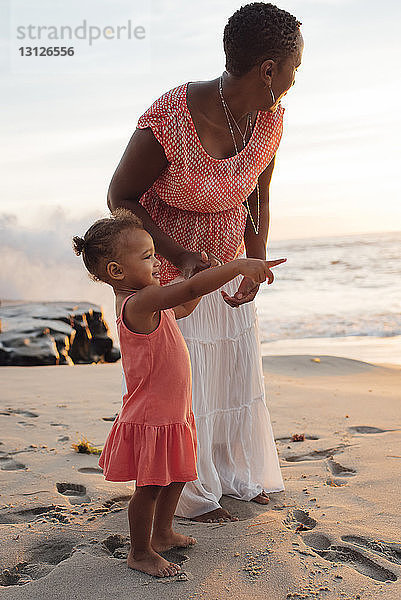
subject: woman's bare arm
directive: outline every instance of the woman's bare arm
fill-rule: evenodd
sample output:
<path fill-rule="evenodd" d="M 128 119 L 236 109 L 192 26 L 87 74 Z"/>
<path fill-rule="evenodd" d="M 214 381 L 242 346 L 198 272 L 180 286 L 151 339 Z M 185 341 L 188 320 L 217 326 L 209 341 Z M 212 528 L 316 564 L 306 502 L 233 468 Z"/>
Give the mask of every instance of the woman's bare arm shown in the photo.
<path fill-rule="evenodd" d="M 168 165 L 167 159 L 162 145 L 157 141 L 151 129 L 136 129 L 130 140 L 110 183 L 108 194 L 108 205 L 111 210 L 121 207 L 129 209 L 142 220 L 145 228 L 153 238 L 157 252 L 175 264 L 185 249 L 164 233 L 155 223 L 139 202 L 140 197 L 149 189 Z"/>
<path fill-rule="evenodd" d="M 259 177 L 259 186 L 260 208 L 259 231 L 257 235 L 248 214 L 244 236 L 247 257 L 254 258 L 265 259 L 269 225 L 269 189 L 275 161 L 275 156 L 265 170 Z M 234 296 L 223 293 L 224 300 L 233 308 L 237 307 L 244 303 L 252 301 L 255 297 L 260 285 L 256 285 L 247 278 L 244 278 Z M 249 197 L 248 202 L 254 222 L 257 226 L 257 190 L 255 189 Z"/>
<path fill-rule="evenodd" d="M 269 204 L 269 190 L 275 162 L 275 156 L 264 172 L 259 176 L 260 215 L 259 232 L 256 236 L 251 220 L 248 214 L 244 238 L 247 257 L 257 258 L 265 260 L 266 256 L 266 248 L 270 221 Z M 257 192 L 255 189 L 248 200 L 253 219 L 257 224 Z"/>
<path fill-rule="evenodd" d="M 186 278 L 210 266 L 214 266 L 219 263 L 210 253 L 205 261 L 200 252 L 193 252 L 189 251 L 176 242 L 157 225 L 139 202 L 140 197 L 152 186 L 154 182 L 168 165 L 168 161 L 162 146 L 155 137 L 150 128 L 136 129 L 132 136 L 110 183 L 108 194 L 108 207 L 112 210 L 121 207 L 129 209 L 141 219 L 145 228 L 153 238 L 156 251 L 179 269 Z"/>

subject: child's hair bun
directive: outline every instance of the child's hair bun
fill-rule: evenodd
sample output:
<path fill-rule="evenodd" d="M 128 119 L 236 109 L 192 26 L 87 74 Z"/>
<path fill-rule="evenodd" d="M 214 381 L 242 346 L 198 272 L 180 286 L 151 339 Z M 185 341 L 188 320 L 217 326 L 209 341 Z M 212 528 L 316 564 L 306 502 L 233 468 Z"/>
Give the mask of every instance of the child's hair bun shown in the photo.
<path fill-rule="evenodd" d="M 81 255 L 83 251 L 85 248 L 85 240 L 82 238 L 78 236 L 74 236 L 73 239 L 73 249 L 75 253 L 77 256 Z"/>

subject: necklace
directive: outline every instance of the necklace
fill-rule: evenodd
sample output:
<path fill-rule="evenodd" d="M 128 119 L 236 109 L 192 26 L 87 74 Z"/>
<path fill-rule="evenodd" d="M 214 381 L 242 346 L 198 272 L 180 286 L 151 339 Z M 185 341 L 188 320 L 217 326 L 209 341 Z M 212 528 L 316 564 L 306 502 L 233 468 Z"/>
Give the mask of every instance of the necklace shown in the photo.
<path fill-rule="evenodd" d="M 244 133 L 241 130 L 223 96 L 222 83 L 222 76 L 220 76 L 219 83 L 219 92 L 223 109 L 225 113 L 226 118 L 233 142 L 236 155 L 239 153 L 238 147 L 235 138 L 234 133 L 229 115 L 240 133 L 243 143 L 243 149 L 246 145 L 246 136 L 248 129 L 248 125 L 252 136 L 253 129 L 252 124 L 251 113 L 248 113 L 248 116 Z M 250 209 L 248 198 L 245 200 L 246 208 L 256 235 L 259 233 L 260 221 L 260 201 L 259 180 L 257 180 L 256 188 L 257 192 L 257 212 L 256 225 Z"/>
<path fill-rule="evenodd" d="M 246 126 L 243 135 L 238 123 L 234 117 L 229 107 L 225 102 L 224 97 L 223 98 L 224 105 L 232 119 L 238 130 L 242 138 L 243 143 L 243 147 L 245 147 L 246 143 L 246 137 L 248 130 L 248 126 L 252 127 L 251 116 L 250 112 L 247 115 Z"/>

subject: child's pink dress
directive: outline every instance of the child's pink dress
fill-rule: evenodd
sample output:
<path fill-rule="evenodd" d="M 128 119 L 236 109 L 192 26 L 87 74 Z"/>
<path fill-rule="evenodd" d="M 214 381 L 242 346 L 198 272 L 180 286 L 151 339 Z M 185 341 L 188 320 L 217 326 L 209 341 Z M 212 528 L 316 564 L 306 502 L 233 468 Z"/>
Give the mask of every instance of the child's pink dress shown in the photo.
<path fill-rule="evenodd" d="M 125 481 L 136 480 L 137 486 L 151 485 L 166 486 L 173 482 L 193 481 L 197 479 L 196 462 L 196 432 L 191 400 L 191 369 L 188 349 L 176 322 L 174 311 L 170 309 L 160 312 L 160 324 L 151 334 L 134 333 L 124 324 L 124 308 L 129 296 L 123 302 L 117 325 L 127 389 L 121 410 L 112 427 L 99 460 L 99 464 L 103 469 L 106 480 L 115 481 Z"/>

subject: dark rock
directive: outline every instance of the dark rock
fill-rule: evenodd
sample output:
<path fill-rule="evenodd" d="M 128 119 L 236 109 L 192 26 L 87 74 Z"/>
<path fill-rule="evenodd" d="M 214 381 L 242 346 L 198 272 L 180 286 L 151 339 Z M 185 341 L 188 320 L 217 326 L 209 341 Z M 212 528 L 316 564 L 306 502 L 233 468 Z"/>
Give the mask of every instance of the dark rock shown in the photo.
<path fill-rule="evenodd" d="M 81 363 L 88 364 L 95 362 L 116 362 L 120 357 L 120 352 L 113 344 L 100 307 L 89 303 L 55 302 L 44 302 L 42 303 L 23 303 L 4 306 L 0 307 L 0 365 L 25 366 L 71 364 Z"/>

